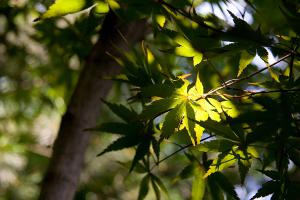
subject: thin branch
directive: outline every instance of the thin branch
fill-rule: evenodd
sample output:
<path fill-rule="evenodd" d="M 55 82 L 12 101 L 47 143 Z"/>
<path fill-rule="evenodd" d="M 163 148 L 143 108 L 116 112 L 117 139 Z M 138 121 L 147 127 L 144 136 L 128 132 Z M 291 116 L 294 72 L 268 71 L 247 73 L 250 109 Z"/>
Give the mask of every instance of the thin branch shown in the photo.
<path fill-rule="evenodd" d="M 227 87 L 243 81 L 249 79 L 254 76 L 255 76 L 260 73 L 266 70 L 267 69 L 272 67 L 281 62 L 292 55 L 293 54 L 289 53 L 281 58 L 277 61 L 272 64 L 257 71 L 249 75 L 242 78 L 236 79 L 232 79 L 225 82 L 225 83 L 218 87 L 214 89 L 213 89 L 206 93 L 202 95 L 203 96 L 197 99 L 198 100 L 203 98 L 207 98 L 205 97 L 210 96 L 222 89 L 227 88 Z"/>
<path fill-rule="evenodd" d="M 225 97 L 236 98 L 240 98 L 252 96 L 260 94 L 276 93 L 285 93 L 294 92 L 298 92 L 300 91 L 299 87 L 298 89 L 292 89 L 282 90 L 278 90 L 262 91 L 257 92 L 251 91 L 245 91 L 249 94 L 237 95 L 232 95 L 223 93 L 220 95 L 224 95 Z"/>

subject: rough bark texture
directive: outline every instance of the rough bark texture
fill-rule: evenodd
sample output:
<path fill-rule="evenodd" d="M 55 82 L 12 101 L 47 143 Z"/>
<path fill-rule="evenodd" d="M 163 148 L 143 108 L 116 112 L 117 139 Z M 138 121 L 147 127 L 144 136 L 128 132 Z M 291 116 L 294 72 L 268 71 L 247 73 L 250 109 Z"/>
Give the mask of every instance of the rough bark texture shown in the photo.
<path fill-rule="evenodd" d="M 143 20 L 134 22 L 129 24 L 122 24 L 118 18 L 113 13 L 109 13 L 105 19 L 100 34 L 99 40 L 95 45 L 89 57 L 87 58 L 85 66 L 82 72 L 65 114 L 62 118 L 60 129 L 53 148 L 53 154 L 43 181 L 39 198 L 41 200 L 72 200 L 75 194 L 84 160 L 84 156 L 90 137 L 88 132 L 83 130 L 95 126 L 97 118 L 101 115 L 101 110 L 100 99 L 105 97 L 111 88 L 112 82 L 108 80 L 104 80 L 103 77 L 119 74 L 120 67 L 107 53 L 117 56 L 120 55 L 120 50 L 127 50 L 128 46 L 140 41 L 146 34 L 146 24 Z M 124 40 L 123 35 L 127 39 L 128 45 Z"/>

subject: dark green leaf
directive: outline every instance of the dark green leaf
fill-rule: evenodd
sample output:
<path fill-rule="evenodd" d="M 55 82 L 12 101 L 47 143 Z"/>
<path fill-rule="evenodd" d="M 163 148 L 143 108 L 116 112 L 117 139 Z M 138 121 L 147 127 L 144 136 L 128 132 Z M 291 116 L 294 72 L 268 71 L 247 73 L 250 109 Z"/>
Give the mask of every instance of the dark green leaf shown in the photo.
<path fill-rule="evenodd" d="M 132 147 L 138 144 L 139 142 L 139 138 L 135 137 L 122 137 L 118 139 L 111 144 L 104 150 L 99 154 L 96 156 L 100 156 L 108 152 L 120 150 L 126 148 Z"/>
<path fill-rule="evenodd" d="M 214 133 L 219 136 L 236 141 L 238 141 L 239 138 L 237 136 L 230 128 L 222 124 L 211 120 L 203 121 L 197 121 L 193 120 L 201 126 L 210 131 Z"/>
<path fill-rule="evenodd" d="M 131 110 L 126 107 L 125 106 L 116 104 L 110 103 L 104 100 L 102 100 L 110 109 L 115 114 L 126 122 L 130 122 L 131 121 L 136 120 L 138 115 L 137 114 L 135 111 Z"/>
<path fill-rule="evenodd" d="M 233 146 L 237 144 L 237 143 L 232 142 L 228 140 L 220 139 L 216 140 L 214 140 L 206 142 L 201 143 L 195 147 L 197 150 L 205 152 L 222 152 L 230 150 L 232 147 Z"/>
<path fill-rule="evenodd" d="M 159 160 L 160 152 L 160 145 L 158 141 L 154 138 L 150 141 L 152 141 L 152 147 L 156 156 L 157 160 Z"/>
<path fill-rule="evenodd" d="M 153 119 L 158 116 L 162 114 L 175 107 L 179 103 L 178 99 L 170 98 L 164 98 L 166 99 L 162 99 L 155 101 L 144 109 L 140 116 L 140 118 L 145 119 Z"/>
<path fill-rule="evenodd" d="M 211 175 L 210 174 L 211 179 L 218 184 L 221 189 L 227 194 L 233 198 L 237 200 L 239 200 L 239 198 L 237 194 L 234 189 L 234 187 L 230 181 L 228 180 L 226 176 L 224 176 L 221 172 L 217 172 Z"/>
<path fill-rule="evenodd" d="M 146 196 L 148 194 L 149 188 L 150 175 L 148 173 L 142 180 L 140 186 L 138 197 L 138 200 L 143 200 Z"/>
<path fill-rule="evenodd" d="M 132 134 L 138 135 L 136 134 L 142 130 L 142 128 L 143 128 L 141 123 L 132 123 L 128 124 L 116 122 L 106 122 L 108 123 L 103 123 L 98 126 L 94 128 L 88 129 L 86 130 L 93 131 L 99 131 L 104 132 L 117 134 L 124 135 L 134 135 Z"/>
<path fill-rule="evenodd" d="M 175 89 L 175 87 L 169 84 L 154 84 L 156 85 L 152 85 L 145 87 L 144 86 L 141 90 L 143 97 L 151 97 L 155 96 L 159 97 L 166 98 L 170 97 L 173 93 Z"/>
<path fill-rule="evenodd" d="M 169 194 L 167 189 L 161 180 L 162 179 L 160 179 L 156 176 L 152 174 L 151 177 L 153 180 L 159 187 L 166 195 L 168 198 L 169 196 Z"/>
<path fill-rule="evenodd" d="M 159 188 L 155 182 L 155 180 L 154 182 L 152 178 L 151 180 L 152 186 L 154 190 L 155 194 L 157 200 L 160 200 L 161 198 L 161 196 Z"/>
<path fill-rule="evenodd" d="M 296 164 L 294 165 L 300 166 L 300 150 L 299 150 L 295 148 L 291 148 L 288 152 L 289 158 Z"/>
<path fill-rule="evenodd" d="M 141 160 L 149 151 L 150 146 L 151 142 L 149 138 L 144 138 L 143 142 L 141 142 L 138 146 L 136 150 L 135 156 L 134 156 L 130 170 L 130 172 L 133 170 L 137 162 Z"/>
<path fill-rule="evenodd" d="M 279 180 L 280 178 L 279 173 L 277 171 L 271 170 L 267 170 L 261 171 L 263 170 L 257 170 L 259 171 L 270 178 L 274 180 Z"/>
<path fill-rule="evenodd" d="M 258 191 L 251 199 L 252 200 L 256 199 L 254 198 L 264 197 L 274 193 L 275 192 L 279 190 L 280 190 L 280 183 L 276 181 L 270 181 L 265 183 L 264 183 L 260 189 Z"/>
<path fill-rule="evenodd" d="M 244 162 L 239 159 L 238 162 L 239 171 L 241 183 L 244 184 L 245 178 L 248 172 L 250 167 L 250 163 L 248 161 L 244 161 Z"/>

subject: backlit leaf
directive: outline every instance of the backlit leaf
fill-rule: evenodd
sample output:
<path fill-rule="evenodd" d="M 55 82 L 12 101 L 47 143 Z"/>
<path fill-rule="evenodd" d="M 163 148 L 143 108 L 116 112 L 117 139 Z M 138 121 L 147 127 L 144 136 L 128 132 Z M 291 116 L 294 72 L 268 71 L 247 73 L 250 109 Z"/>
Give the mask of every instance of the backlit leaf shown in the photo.
<path fill-rule="evenodd" d="M 198 166 L 194 169 L 194 176 L 192 184 L 192 190 L 191 194 L 192 200 L 199 200 L 203 199 L 205 192 L 205 180 L 203 176 L 205 172 L 204 171 L 202 167 Z"/>
<path fill-rule="evenodd" d="M 253 55 L 247 52 L 248 51 L 243 51 L 241 54 L 240 60 L 239 63 L 239 68 L 238 75 L 236 76 L 240 76 L 241 74 L 247 66 L 251 63 L 254 58 L 255 55 Z"/>
<path fill-rule="evenodd" d="M 86 1 L 84 0 L 79 0 L 75 1 L 71 0 L 56 0 L 55 3 L 52 4 L 47 11 L 40 16 L 40 18 L 34 20 L 36 21 L 40 19 L 45 19 L 62 16 L 68 14 L 78 12 L 84 8 L 86 3 Z"/>
<path fill-rule="evenodd" d="M 183 112 L 183 111 L 185 108 L 184 102 L 180 104 L 175 107 L 175 108 L 168 112 L 165 118 L 162 129 L 162 136 L 163 138 L 167 138 L 171 136 L 175 131 L 177 129 L 179 129 L 180 124 L 184 117 Z"/>
<path fill-rule="evenodd" d="M 219 157 L 213 160 L 213 161 L 208 170 L 205 174 L 204 176 L 205 178 L 210 175 L 218 171 L 222 171 L 222 170 L 227 168 L 233 165 L 236 161 L 236 160 L 235 156 L 231 154 L 228 154 L 223 157 Z"/>

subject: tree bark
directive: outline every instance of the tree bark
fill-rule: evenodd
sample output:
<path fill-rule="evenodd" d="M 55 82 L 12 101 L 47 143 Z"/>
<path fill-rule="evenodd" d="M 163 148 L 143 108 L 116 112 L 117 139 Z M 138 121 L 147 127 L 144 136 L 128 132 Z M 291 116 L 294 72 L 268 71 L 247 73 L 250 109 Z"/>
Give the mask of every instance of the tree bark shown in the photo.
<path fill-rule="evenodd" d="M 57 138 L 54 144 L 53 150 L 53 154 L 50 160 L 49 166 L 41 186 L 41 190 L 39 200 L 72 200 L 76 191 L 84 161 L 84 157 L 87 146 L 89 142 L 90 134 L 83 129 L 94 127 L 97 119 L 101 114 L 100 99 L 105 97 L 111 88 L 113 82 L 103 79 L 103 77 L 115 75 L 119 73 L 120 67 L 108 54 L 119 57 L 121 54 L 120 50 L 125 52 L 132 45 L 145 37 L 147 28 L 144 20 L 137 21 L 127 24 L 121 22 L 113 12 L 109 12 L 106 16 L 101 29 L 98 41 L 93 48 L 90 55 L 87 59 L 74 92 L 72 96 L 66 112 L 63 116 Z"/>

